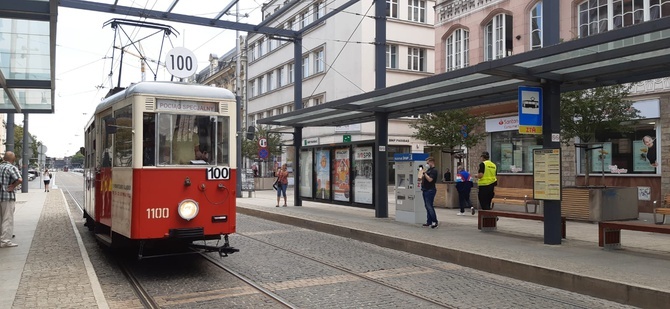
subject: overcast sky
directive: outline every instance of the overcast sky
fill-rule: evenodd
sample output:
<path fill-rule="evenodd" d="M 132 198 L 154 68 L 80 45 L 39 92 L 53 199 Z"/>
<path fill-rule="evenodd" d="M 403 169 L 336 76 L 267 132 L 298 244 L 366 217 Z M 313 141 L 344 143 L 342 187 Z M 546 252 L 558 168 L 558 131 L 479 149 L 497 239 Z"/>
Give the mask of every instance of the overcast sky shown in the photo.
<path fill-rule="evenodd" d="M 103 27 L 104 23 L 114 18 L 138 20 L 138 18 L 63 8 L 59 8 L 57 37 L 56 66 L 55 114 L 30 114 L 29 131 L 47 147 L 47 156 L 60 157 L 74 155 L 83 144 L 83 128 L 91 117 L 94 109 L 110 88 L 117 86 L 119 74 L 119 50 L 114 51 L 114 62 L 112 63 L 112 48 L 114 41 L 114 30 L 108 25 Z M 163 37 L 160 33 L 142 41 L 142 49 L 149 60 L 165 61 L 165 54 L 173 47 L 183 46 L 195 53 L 198 63 L 198 72 L 207 66 L 210 52 L 220 56 L 235 46 L 235 31 L 223 29 L 164 22 L 159 20 L 145 20 L 172 26 L 180 34 L 165 41 L 162 53 L 158 52 Z M 172 12 L 182 14 L 203 17 L 215 17 L 230 1 L 194 0 L 182 0 Z M 138 58 L 127 53 L 124 57 L 121 82 L 121 88 L 141 80 L 140 62 Z M 255 24 L 260 22 L 262 0 L 240 0 L 240 14 L 249 14 L 248 18 L 241 17 L 240 22 Z M 120 0 L 119 5 L 130 6 L 163 11 L 173 0 Z M 122 27 L 134 41 L 152 34 L 155 30 L 142 30 L 128 26 Z M 163 67 L 158 70 L 157 80 L 169 80 L 170 76 Z M 125 46 L 130 40 L 121 32 L 117 39 L 116 46 L 120 46 L 120 38 Z M 153 80 L 153 73 L 147 67 L 146 80 Z M 23 116 L 16 115 L 16 123 L 23 125 Z M 236 16 L 225 16 L 220 19 L 234 21 Z M 87 0 L 98 2 L 113 3 L 113 0 Z M 156 72 L 156 63 L 150 62 L 151 68 Z M 137 54 L 134 48 L 130 46 L 130 51 Z M 113 75 L 109 77 L 110 69 Z"/>

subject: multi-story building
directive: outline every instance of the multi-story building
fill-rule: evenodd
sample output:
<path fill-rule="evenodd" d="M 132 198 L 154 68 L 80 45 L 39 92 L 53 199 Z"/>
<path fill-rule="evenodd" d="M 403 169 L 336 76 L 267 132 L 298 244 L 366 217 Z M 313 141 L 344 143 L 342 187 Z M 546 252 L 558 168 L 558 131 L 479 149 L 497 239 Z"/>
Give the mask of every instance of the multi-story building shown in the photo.
<path fill-rule="evenodd" d="M 363 0 L 332 16 L 304 34 L 302 41 L 302 58 L 298 63 L 294 63 L 294 47 L 290 42 L 277 40 L 262 34 L 248 34 L 248 119 L 250 123 L 271 116 L 294 111 L 294 70 L 302 70 L 302 98 L 303 108 L 374 90 L 375 84 L 375 42 L 374 0 Z M 420 0 L 387 0 L 386 84 L 390 86 L 433 75 L 435 61 L 433 27 L 434 15 L 431 10 L 436 1 Z M 350 143 L 374 140 L 374 123 L 364 123 L 343 127 L 317 127 L 303 130 L 303 146 L 325 147 L 343 142 L 343 134 L 351 138 Z M 327 1 L 301 1 L 270 22 L 267 26 L 298 30 L 309 25 L 321 16 L 347 2 L 343 0 Z M 392 159 L 394 152 L 409 152 L 413 149 L 423 150 L 424 142 L 413 138 L 407 119 L 389 120 L 389 154 Z M 263 16 L 267 18 L 290 1 L 274 0 L 266 3 L 263 8 Z M 294 155 L 290 150 L 277 160 L 291 163 Z M 288 140 L 292 137 L 288 135 L 284 137 Z"/>
<path fill-rule="evenodd" d="M 583 150 L 578 150 L 573 146 L 562 146 L 563 160 L 563 186 L 584 185 L 583 174 L 588 167 L 592 173 L 604 173 L 604 177 L 595 179 L 597 185 L 638 187 L 640 211 L 650 212 L 653 200 L 660 200 L 663 192 L 670 193 L 670 156 L 665 155 L 670 149 L 670 78 L 664 78 L 635 84 L 630 98 L 642 116 L 633 133 L 627 134 L 607 132 L 596 132 L 596 142 L 601 142 L 606 151 L 602 161 L 596 160 L 587 167 Z M 446 72 L 542 47 L 542 0 L 438 0 L 435 9 L 435 41 L 436 73 Z M 560 1 L 560 40 L 565 41 L 581 38 L 647 21 L 670 16 L 670 0 L 608 0 L 592 1 Z M 492 159 L 499 166 L 499 185 L 507 187 L 532 187 L 532 150 L 541 147 L 541 140 L 534 136 L 518 134 L 517 101 L 500 103 L 486 108 L 491 115 L 483 129 L 488 133 L 487 141 L 472 149 L 470 153 L 490 152 Z M 646 160 L 645 151 L 656 151 L 657 165 L 653 166 Z M 645 146 L 646 139 L 655 141 L 654 148 Z M 470 162 L 469 167 L 474 170 L 479 162 Z"/>

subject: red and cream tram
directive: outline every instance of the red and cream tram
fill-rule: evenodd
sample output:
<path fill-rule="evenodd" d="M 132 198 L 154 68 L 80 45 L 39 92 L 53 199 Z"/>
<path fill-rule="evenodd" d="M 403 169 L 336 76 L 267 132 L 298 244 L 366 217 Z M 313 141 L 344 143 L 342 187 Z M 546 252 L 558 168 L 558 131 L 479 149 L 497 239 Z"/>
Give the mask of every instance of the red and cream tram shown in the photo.
<path fill-rule="evenodd" d="M 209 251 L 216 251 L 223 255 L 238 251 L 229 245 L 228 235 L 235 232 L 236 226 L 236 111 L 235 96 L 229 90 L 201 85 L 170 82 L 142 82 L 133 85 L 104 99 L 97 107 L 94 115 L 85 128 L 84 215 L 87 225 L 101 242 L 113 247 L 136 243 L 140 246 L 139 258 L 146 247 L 190 246 Z"/>

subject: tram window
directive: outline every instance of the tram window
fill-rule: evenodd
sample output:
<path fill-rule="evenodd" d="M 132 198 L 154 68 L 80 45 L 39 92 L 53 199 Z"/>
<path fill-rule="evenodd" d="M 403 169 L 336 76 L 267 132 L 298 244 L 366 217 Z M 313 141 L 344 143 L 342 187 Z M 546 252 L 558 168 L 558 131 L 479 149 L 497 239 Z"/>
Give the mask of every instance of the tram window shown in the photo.
<path fill-rule="evenodd" d="M 100 129 L 102 133 L 102 151 L 100 152 L 101 158 L 100 156 L 101 167 L 111 167 L 111 162 L 112 140 L 112 134 L 107 131 L 108 126 L 106 125 L 112 123 L 112 117 L 113 116 L 109 115 L 102 118 L 104 125 L 100 125 Z"/>
<path fill-rule="evenodd" d="M 115 123 L 116 131 L 114 135 L 114 166 L 123 167 L 130 167 L 132 164 L 132 106 L 126 106 L 114 112 L 116 123 Z"/>
<path fill-rule="evenodd" d="M 179 165 L 202 164 L 210 164 L 214 162 L 212 154 L 212 146 L 214 143 L 215 135 L 213 134 L 216 122 L 210 120 L 210 116 L 159 114 L 157 127 L 158 133 L 159 165 Z"/>
<path fill-rule="evenodd" d="M 144 113 L 143 118 L 143 166 L 154 166 L 156 161 L 156 129 L 155 131 L 156 123 L 156 119 L 155 114 L 148 113 Z"/>
<path fill-rule="evenodd" d="M 230 143 L 229 136 L 230 124 L 229 117 L 217 117 L 217 135 L 216 139 L 218 143 L 217 152 L 217 164 L 222 165 L 230 165 L 230 153 L 229 155 Z"/>

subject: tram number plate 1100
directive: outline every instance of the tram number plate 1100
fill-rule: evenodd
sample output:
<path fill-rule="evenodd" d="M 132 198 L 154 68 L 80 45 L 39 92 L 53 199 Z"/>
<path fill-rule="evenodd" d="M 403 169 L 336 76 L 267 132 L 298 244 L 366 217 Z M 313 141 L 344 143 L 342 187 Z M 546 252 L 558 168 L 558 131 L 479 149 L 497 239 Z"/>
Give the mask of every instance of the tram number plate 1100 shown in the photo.
<path fill-rule="evenodd" d="M 229 167 L 210 167 L 206 169 L 206 174 L 207 180 L 216 180 L 229 179 L 230 177 L 230 171 Z"/>

